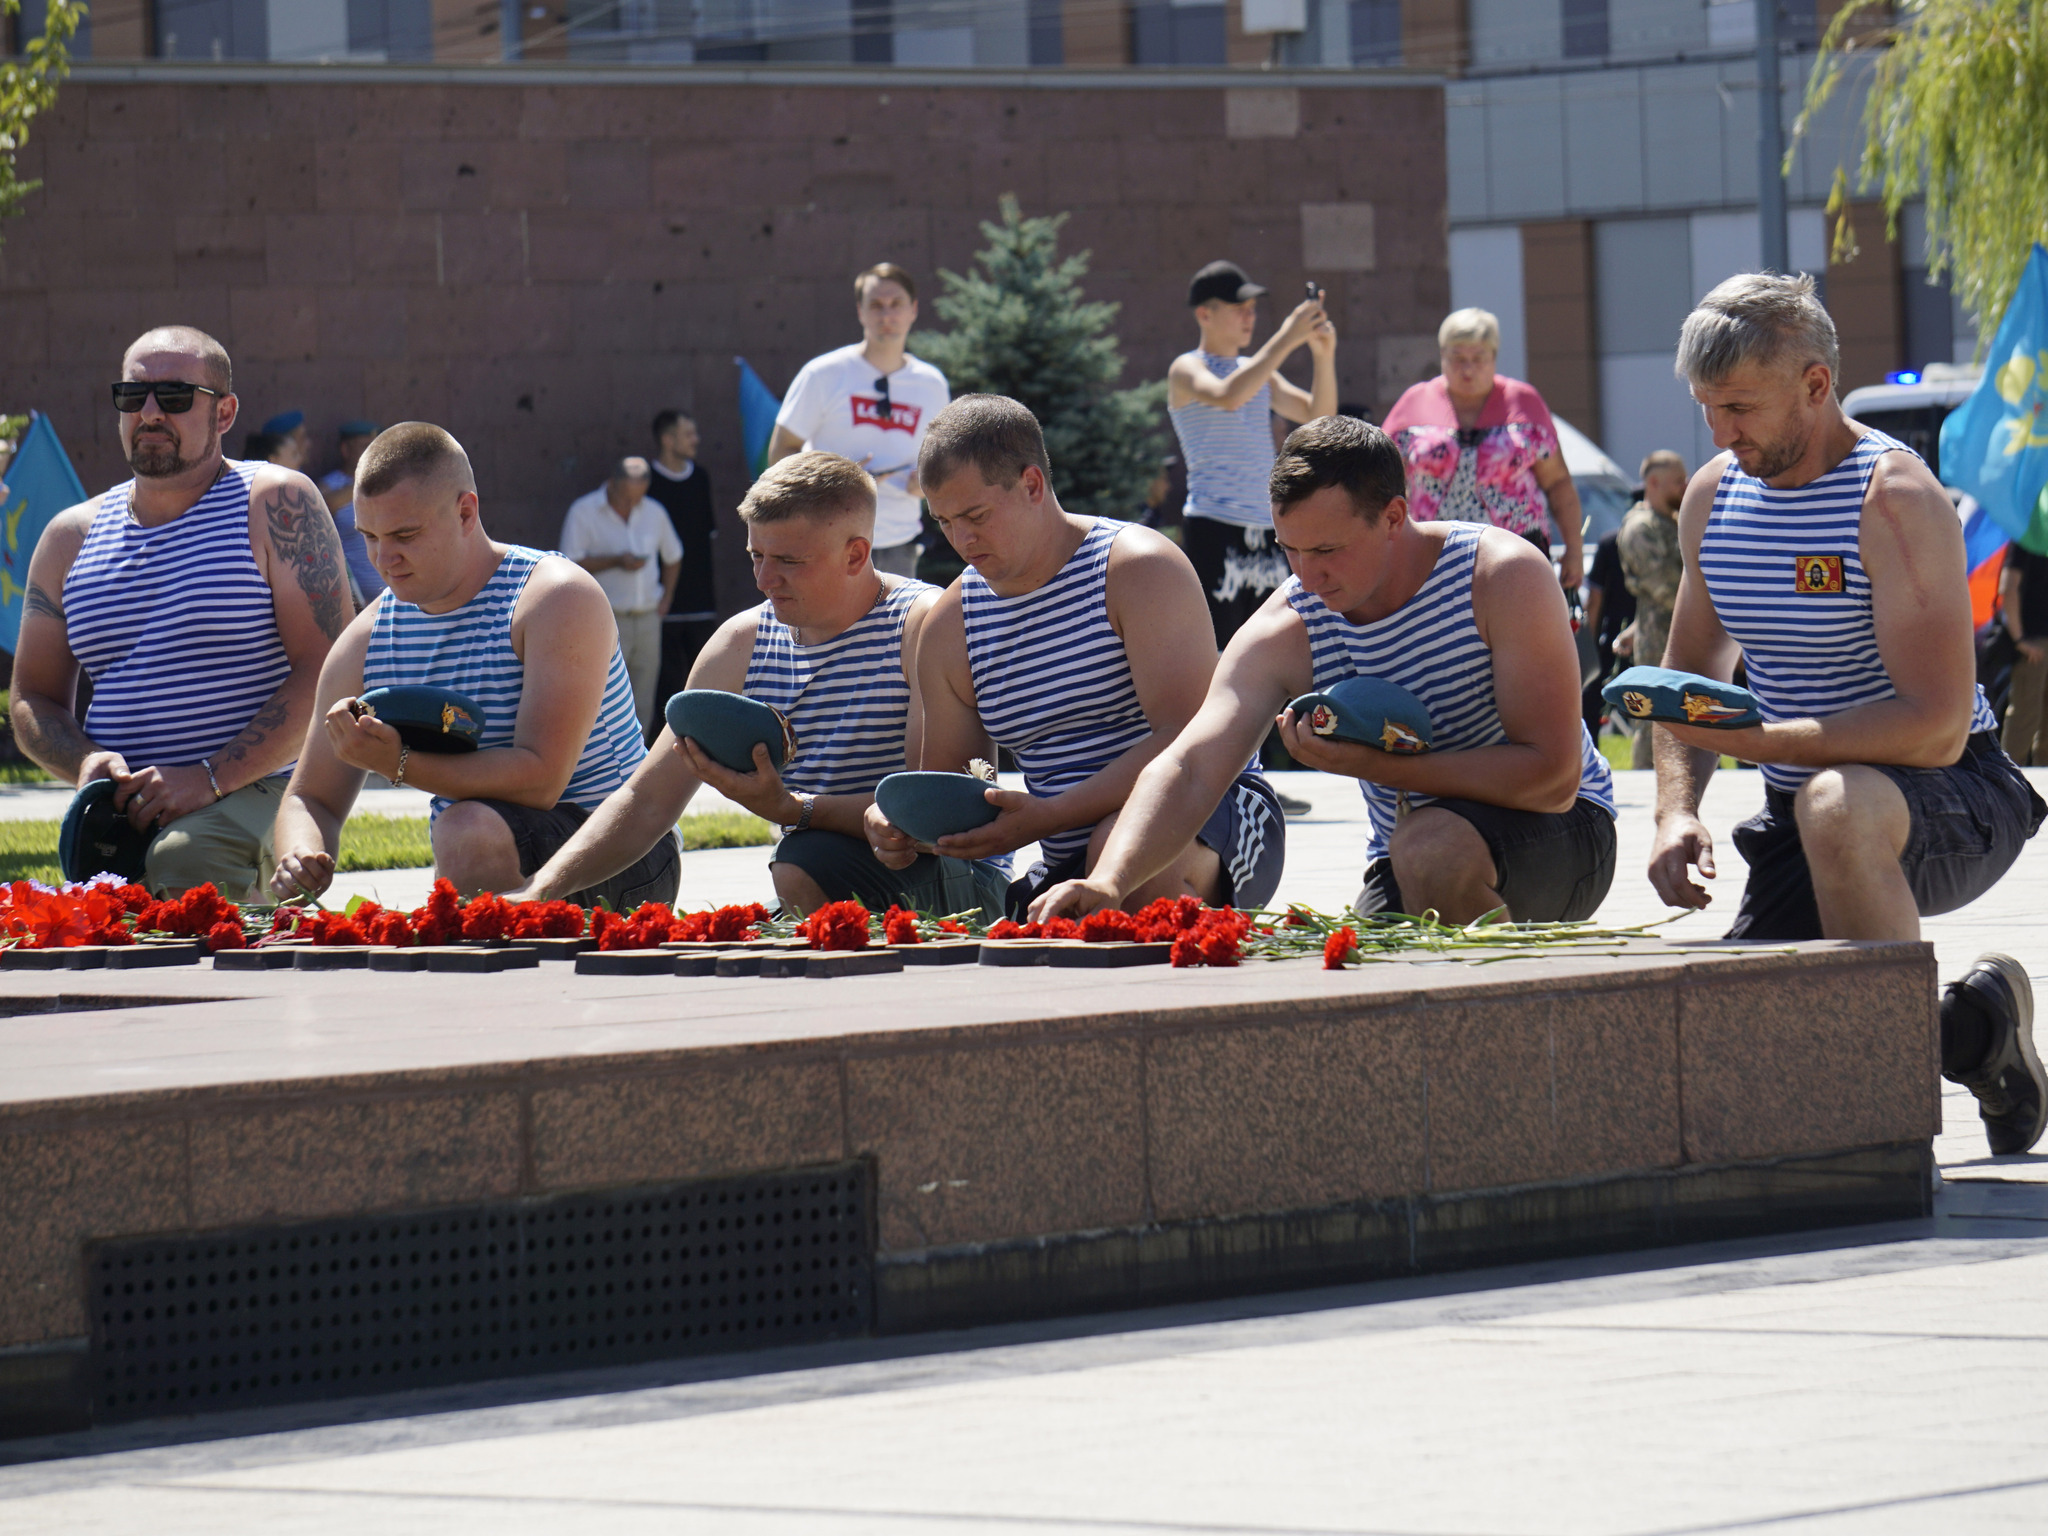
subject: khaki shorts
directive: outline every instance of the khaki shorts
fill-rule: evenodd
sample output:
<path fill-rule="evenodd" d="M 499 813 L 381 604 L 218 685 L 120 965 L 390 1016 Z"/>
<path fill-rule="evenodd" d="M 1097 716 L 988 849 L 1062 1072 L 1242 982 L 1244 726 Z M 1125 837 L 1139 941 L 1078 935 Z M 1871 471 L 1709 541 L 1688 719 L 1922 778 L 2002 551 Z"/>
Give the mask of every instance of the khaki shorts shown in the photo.
<path fill-rule="evenodd" d="M 273 826 L 288 778 L 275 775 L 231 792 L 215 803 L 180 818 L 161 830 L 146 853 L 144 884 L 160 900 L 209 882 L 230 902 L 269 901 L 268 884 L 274 868 Z"/>

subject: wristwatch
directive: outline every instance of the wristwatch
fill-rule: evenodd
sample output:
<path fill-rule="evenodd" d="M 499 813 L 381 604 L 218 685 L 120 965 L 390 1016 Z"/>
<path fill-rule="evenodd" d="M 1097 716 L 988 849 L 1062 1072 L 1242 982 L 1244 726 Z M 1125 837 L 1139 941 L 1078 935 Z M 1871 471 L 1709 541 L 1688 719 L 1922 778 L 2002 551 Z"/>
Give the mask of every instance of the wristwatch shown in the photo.
<path fill-rule="evenodd" d="M 809 829 L 816 804 L 816 796 L 793 790 L 791 795 L 800 805 L 800 814 L 795 823 L 787 829 L 790 833 L 799 832 Z"/>

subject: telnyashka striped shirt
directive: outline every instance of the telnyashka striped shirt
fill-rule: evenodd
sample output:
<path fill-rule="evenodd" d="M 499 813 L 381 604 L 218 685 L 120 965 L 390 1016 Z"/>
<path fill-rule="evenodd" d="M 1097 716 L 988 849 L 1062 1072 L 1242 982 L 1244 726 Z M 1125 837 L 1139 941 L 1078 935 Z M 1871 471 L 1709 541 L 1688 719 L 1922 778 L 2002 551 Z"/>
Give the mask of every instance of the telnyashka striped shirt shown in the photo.
<path fill-rule="evenodd" d="M 885 587 L 874 606 L 845 632 L 815 645 L 803 645 L 767 602 L 757 607 L 755 639 L 742 691 L 746 696 L 776 708 L 787 717 L 798 742 L 797 754 L 783 771 L 783 781 L 792 790 L 817 795 L 870 795 L 883 776 L 904 770 L 910 689 L 903 672 L 903 631 L 912 606 L 935 587 L 918 580 L 884 577 Z"/>
<path fill-rule="evenodd" d="M 512 620 L 518 599 L 545 552 L 512 544 L 485 586 L 469 602 L 445 614 L 430 614 L 387 591 L 382 592 L 364 660 L 364 692 L 383 686 L 424 685 L 445 688 L 467 695 L 483 707 L 486 718 L 478 749 L 510 747 L 523 692 L 525 665 L 511 645 Z M 593 810 L 629 778 L 644 757 L 644 746 L 623 657 L 615 641 L 596 721 L 559 802 Z M 451 802 L 437 795 L 431 804 L 435 817 Z"/>
<path fill-rule="evenodd" d="M 1860 557 L 1861 520 L 1869 478 L 1880 454 L 1911 449 L 1881 432 L 1868 429 L 1838 466 L 1806 485 L 1781 491 L 1744 472 L 1731 460 L 1720 478 L 1700 548 L 1699 568 L 1725 632 L 1742 647 L 1749 687 L 1766 722 L 1826 717 L 1897 695 L 1877 645 L 1870 584 Z M 1814 769 L 1767 763 L 1760 766 L 1769 787 L 1796 792 Z M 1976 687 L 1970 731 L 1974 733 L 1998 730 L 1983 690 Z"/>
<path fill-rule="evenodd" d="M 1269 380 L 1237 409 L 1224 409 L 1195 400 L 1172 408 L 1169 413 L 1182 451 L 1188 487 L 1184 516 L 1205 518 L 1238 526 L 1271 528 L 1270 478 L 1276 455 L 1271 432 L 1272 392 Z M 1195 354 L 1213 376 L 1227 379 L 1248 361 L 1199 351 Z"/>
<path fill-rule="evenodd" d="M 1106 571 L 1113 543 L 1127 524 L 1098 518 L 1073 554 L 1050 582 L 1023 596 L 999 597 L 970 565 L 961 577 L 964 623 L 977 710 L 991 737 L 1015 755 L 1029 794 L 1052 797 L 1087 779 L 1150 734 L 1151 728 L 1140 706 L 1123 643 L 1106 613 Z M 1085 848 L 1094 828 L 1085 825 L 1048 836 L 1040 845 L 1040 857 L 1050 865 Z"/>
<path fill-rule="evenodd" d="M 143 527 L 129 515 L 133 481 L 104 492 L 61 592 L 69 645 L 94 685 L 84 729 L 99 746 L 121 753 L 131 767 L 195 764 L 232 742 L 289 676 L 291 667 L 276 625 L 273 591 L 257 565 L 249 533 L 250 485 L 256 465 L 227 461 L 214 485 L 187 512 L 160 526 Z"/>
<path fill-rule="evenodd" d="M 1475 624 L 1471 586 L 1484 525 L 1446 522 L 1444 545 L 1429 576 L 1415 595 L 1393 613 L 1371 624 L 1353 624 L 1292 578 L 1282 590 L 1307 629 L 1311 649 L 1313 686 L 1319 690 L 1353 676 L 1368 676 L 1396 684 L 1417 697 L 1430 713 L 1433 752 L 1475 750 L 1507 741 L 1494 690 L 1493 655 Z M 1386 855 L 1397 815 L 1398 791 L 1360 780 L 1369 815 L 1368 864 Z M 1581 721 L 1582 767 L 1579 796 L 1615 813 L 1610 769 Z M 1436 797 L 1410 793 L 1410 805 L 1423 805 Z"/>

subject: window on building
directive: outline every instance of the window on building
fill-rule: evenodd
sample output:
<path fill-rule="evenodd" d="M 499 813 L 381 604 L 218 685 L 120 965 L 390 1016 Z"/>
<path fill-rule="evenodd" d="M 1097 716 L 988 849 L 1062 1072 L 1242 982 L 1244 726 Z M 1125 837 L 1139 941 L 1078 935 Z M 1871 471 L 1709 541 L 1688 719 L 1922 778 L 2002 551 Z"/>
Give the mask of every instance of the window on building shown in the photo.
<path fill-rule="evenodd" d="M 1174 4 L 1149 0 L 1132 7 L 1132 62 L 1142 65 L 1223 65 L 1226 61 L 1226 11 L 1222 4 Z"/>
<path fill-rule="evenodd" d="M 891 63 L 895 61 L 892 0 L 852 0 L 852 61 L 858 63 Z"/>
<path fill-rule="evenodd" d="M 1605 58 L 1609 51 L 1609 0 L 1562 0 L 1562 53 L 1567 59 L 1584 59 Z"/>
<path fill-rule="evenodd" d="M 1401 0 L 1349 0 L 1351 62 L 1354 66 L 1377 67 L 1393 67 L 1402 64 Z"/>
<path fill-rule="evenodd" d="M 156 0 L 154 32 L 158 56 L 166 58 L 201 59 L 266 59 L 269 55 L 267 9 L 262 0 Z"/>
<path fill-rule="evenodd" d="M 1057 65 L 1064 62 L 1063 30 L 1061 0 L 1028 0 L 1028 58 L 1031 65 Z"/>
<path fill-rule="evenodd" d="M 427 60 L 433 57 L 433 29 L 431 0 L 347 0 L 347 31 L 349 54 L 359 57 L 380 56 L 388 60 Z"/>

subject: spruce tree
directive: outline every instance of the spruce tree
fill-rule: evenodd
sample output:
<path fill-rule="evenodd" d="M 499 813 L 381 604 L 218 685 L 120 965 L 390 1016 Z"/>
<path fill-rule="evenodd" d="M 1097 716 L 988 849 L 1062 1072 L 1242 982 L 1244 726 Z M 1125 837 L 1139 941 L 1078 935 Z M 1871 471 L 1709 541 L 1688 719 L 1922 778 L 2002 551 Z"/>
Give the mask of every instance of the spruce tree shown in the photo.
<path fill-rule="evenodd" d="M 965 276 L 941 269 L 944 292 L 934 307 L 951 329 L 943 334 L 923 332 L 913 339 L 912 350 L 946 374 L 954 395 L 979 392 L 1010 396 L 1034 411 L 1044 432 L 1060 504 L 1077 513 L 1129 518 L 1157 469 L 1164 379 L 1127 389 L 1113 388 L 1125 364 L 1111 325 L 1120 305 L 1085 301 L 1079 280 L 1088 270 L 1089 252 L 1058 257 L 1058 232 L 1068 215 L 1025 218 L 1014 195 L 1000 198 L 1000 221 L 980 225 L 989 244 L 973 258 L 978 271 Z"/>

